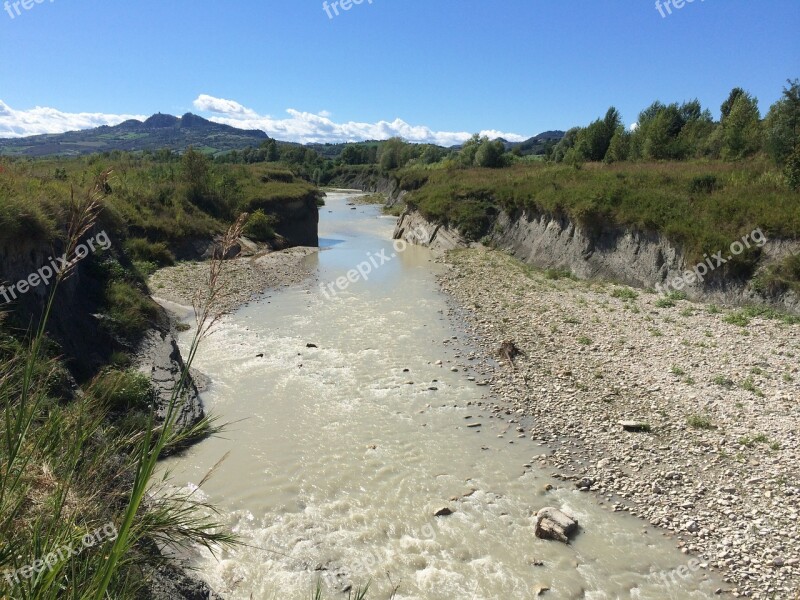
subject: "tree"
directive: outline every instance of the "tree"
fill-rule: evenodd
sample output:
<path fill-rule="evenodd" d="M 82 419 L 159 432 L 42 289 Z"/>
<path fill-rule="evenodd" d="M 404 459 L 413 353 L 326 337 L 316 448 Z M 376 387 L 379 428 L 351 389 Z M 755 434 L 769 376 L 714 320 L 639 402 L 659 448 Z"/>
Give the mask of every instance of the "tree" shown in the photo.
<path fill-rule="evenodd" d="M 210 164 L 208 158 L 203 154 L 196 151 L 190 146 L 184 154 L 181 160 L 182 176 L 184 181 L 192 190 L 205 191 L 208 187 L 210 172 Z"/>
<path fill-rule="evenodd" d="M 629 159 L 630 151 L 630 141 L 631 135 L 625 130 L 624 126 L 620 125 L 616 129 L 610 143 L 604 159 L 606 163 L 621 162 Z"/>
<path fill-rule="evenodd" d="M 363 147 L 355 144 L 347 144 L 343 150 L 340 157 L 343 162 L 348 165 L 358 165 L 366 163 L 366 157 L 363 151 Z"/>
<path fill-rule="evenodd" d="M 497 168 L 503 166 L 503 156 L 505 152 L 505 147 L 503 143 L 498 140 L 489 142 L 488 138 L 484 138 L 481 143 L 475 155 L 475 164 L 480 167 L 489 168 Z"/>
<path fill-rule="evenodd" d="M 466 167 L 472 166 L 475 162 L 475 157 L 482 142 L 481 136 L 477 133 L 464 143 L 458 155 L 458 159 L 461 164 Z"/>
<path fill-rule="evenodd" d="M 761 148 L 761 133 L 760 116 L 757 100 L 745 92 L 736 96 L 728 114 L 722 121 L 722 133 L 723 141 L 722 154 L 723 158 L 736 160 L 752 155 Z"/>
<path fill-rule="evenodd" d="M 579 134 L 582 128 L 576 127 L 568 130 L 562 139 L 557 143 L 553 149 L 552 157 L 555 162 L 561 162 L 565 161 L 567 153 L 574 147 Z"/>
<path fill-rule="evenodd" d="M 765 147 L 771 158 L 780 166 L 785 165 L 788 159 L 800 144 L 800 81 L 796 79 L 794 81 L 788 80 L 789 87 L 784 88 L 783 97 L 771 107 L 764 124 L 765 134 Z"/>
<path fill-rule="evenodd" d="M 784 171 L 788 184 L 792 190 L 800 190 L 800 145 L 794 149 L 792 155 L 787 159 Z"/>
<path fill-rule="evenodd" d="M 382 143 L 379 155 L 379 163 L 382 170 L 386 172 L 397 168 L 403 166 L 401 162 L 401 154 L 405 143 L 400 137 L 394 137 Z"/>
<path fill-rule="evenodd" d="M 274 139 L 271 139 L 266 142 L 263 145 L 266 151 L 266 160 L 269 162 L 277 162 L 280 158 L 280 152 L 277 143 Z"/>
<path fill-rule="evenodd" d="M 741 96 L 747 94 L 742 88 L 736 87 L 730 93 L 728 99 L 725 100 L 721 106 L 721 121 L 728 117 L 731 111 L 736 100 Z"/>

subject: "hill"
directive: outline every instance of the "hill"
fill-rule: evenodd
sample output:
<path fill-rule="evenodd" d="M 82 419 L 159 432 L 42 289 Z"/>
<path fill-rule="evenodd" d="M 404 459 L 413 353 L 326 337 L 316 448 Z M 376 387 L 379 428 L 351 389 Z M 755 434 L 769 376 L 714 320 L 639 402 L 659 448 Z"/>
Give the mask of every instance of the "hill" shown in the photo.
<path fill-rule="evenodd" d="M 178 117 L 159 113 L 143 121 L 129 120 L 114 126 L 102 126 L 97 128 L 58 134 L 47 134 L 14 139 L 0 139 L 0 155 L 35 157 L 50 156 L 74 156 L 105 152 L 155 150 L 166 148 L 180 152 L 190 146 L 207 153 L 215 154 L 236 149 L 241 150 L 247 147 L 257 147 L 270 138 L 261 130 L 243 130 L 231 126 L 215 123 L 191 113 Z"/>

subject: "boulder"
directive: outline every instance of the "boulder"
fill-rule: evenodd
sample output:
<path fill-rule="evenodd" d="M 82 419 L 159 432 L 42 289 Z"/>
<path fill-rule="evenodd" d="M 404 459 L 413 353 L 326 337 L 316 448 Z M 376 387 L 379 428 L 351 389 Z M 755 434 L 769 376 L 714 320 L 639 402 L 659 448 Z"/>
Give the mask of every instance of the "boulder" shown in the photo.
<path fill-rule="evenodd" d="M 578 521 L 558 509 L 551 507 L 545 507 L 538 512 L 537 516 L 535 532 L 536 537 L 543 539 L 555 540 L 565 543 L 569 543 L 569 539 L 578 530 Z"/>

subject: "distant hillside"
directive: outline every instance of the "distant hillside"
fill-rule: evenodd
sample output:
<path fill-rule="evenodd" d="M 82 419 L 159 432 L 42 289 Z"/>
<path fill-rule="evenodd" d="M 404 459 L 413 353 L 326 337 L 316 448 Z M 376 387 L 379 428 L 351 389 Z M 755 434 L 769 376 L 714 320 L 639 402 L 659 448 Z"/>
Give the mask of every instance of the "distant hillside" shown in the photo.
<path fill-rule="evenodd" d="M 238 129 L 234 127 L 215 123 L 188 112 L 182 118 L 158 113 L 144 121 L 130 120 L 115 126 L 102 126 L 97 128 L 58 134 L 47 134 L 15 139 L 0 139 L 0 155 L 37 157 L 54 155 L 73 156 L 100 152 L 156 150 L 166 148 L 180 152 L 190 146 L 207 153 L 218 153 L 236 149 L 241 150 L 249 146 L 256 147 L 269 138 L 263 131 Z"/>
<path fill-rule="evenodd" d="M 561 131 L 546 131 L 524 141 L 515 143 L 512 142 L 506 143 L 507 150 L 515 150 L 522 155 L 541 155 L 546 153 L 548 147 L 553 146 L 564 137 L 565 132 Z"/>

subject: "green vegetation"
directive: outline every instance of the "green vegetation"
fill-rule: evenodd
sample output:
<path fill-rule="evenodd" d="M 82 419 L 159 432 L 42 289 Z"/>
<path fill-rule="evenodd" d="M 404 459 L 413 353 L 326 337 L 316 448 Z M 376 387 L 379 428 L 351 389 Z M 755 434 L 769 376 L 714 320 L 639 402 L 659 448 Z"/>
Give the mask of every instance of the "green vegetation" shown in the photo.
<path fill-rule="evenodd" d="M 210 281 L 199 310 L 198 330 L 192 343 L 181 378 L 166 406 L 163 420 L 156 420 L 150 381 L 141 374 L 111 367 L 83 386 L 81 394 L 72 394 L 64 366 L 54 357 L 57 351 L 46 335 L 57 289 L 69 272 L 62 272 L 53 283 L 41 318 L 28 333 L 15 338 L 0 330 L 0 431 L 0 521 L 0 566 L 19 575 L 0 578 L 0 596 L 41 600 L 122 598 L 131 600 L 142 594 L 145 569 L 153 569 L 165 561 L 155 549 L 161 545 L 187 546 L 195 543 L 210 547 L 235 543 L 209 516 L 211 509 L 189 494 L 169 490 L 166 481 L 157 482 L 153 475 L 158 457 L 213 429 L 208 418 L 189 429 L 178 429 L 176 423 L 182 405 L 188 372 L 200 343 L 214 318 L 212 300 L 218 292 L 220 261 L 212 261 Z M 65 239 L 66 253 L 71 256 L 83 235 L 93 227 L 100 211 L 94 194 L 72 209 L 71 227 Z M 223 244 L 223 249 L 239 234 L 236 228 Z M 118 289 L 115 281 L 111 293 L 118 295 L 131 290 Z M 74 556 L 66 548 L 81 549 Z M 82 542 L 89 535 L 94 544 Z M 122 300 L 115 296 L 113 307 Z"/>
<path fill-rule="evenodd" d="M 706 430 L 716 428 L 711 421 L 707 416 L 699 415 L 689 415 L 687 418 L 687 423 L 690 427 Z"/>
<path fill-rule="evenodd" d="M 760 433 L 753 436 L 746 436 L 739 439 L 739 444 L 746 447 L 751 448 L 757 444 L 769 444 L 770 442 L 769 437 L 762 433 Z M 780 448 L 779 444 L 776 449 Z"/>
<path fill-rule="evenodd" d="M 256 241 L 268 241 L 275 238 L 275 232 L 274 228 L 276 224 L 277 220 L 273 215 L 268 215 L 260 208 L 251 214 L 245 227 L 244 232 L 248 237 Z"/>
<path fill-rule="evenodd" d="M 686 249 L 689 262 L 727 250 L 732 242 L 759 228 L 770 239 L 800 239 L 800 193 L 791 176 L 800 166 L 793 162 L 800 154 L 800 82 L 791 81 L 764 120 L 760 116 L 757 100 L 741 89 L 734 89 L 721 107 L 718 121 L 696 101 L 667 105 L 656 101 L 639 115 L 638 127 L 632 131 L 623 130 L 619 113 L 613 108 L 589 126 L 568 131 L 540 162 L 525 160 L 510 151 L 498 157 L 499 145 L 476 136 L 438 162 L 425 163 L 415 158 L 391 162 L 400 168 L 390 173 L 397 187 L 408 192 L 407 203 L 431 220 L 455 226 L 470 240 L 477 241 L 490 233 L 499 211 L 566 216 L 584 226 L 589 232 L 616 227 L 658 232 Z M 800 290 L 800 257 L 790 255 L 781 263 L 762 270 L 754 284 L 764 295 L 773 296 L 791 288 Z M 750 279 L 761 264 L 761 248 L 753 246 L 724 264 L 717 275 Z"/>
<path fill-rule="evenodd" d="M 713 378 L 712 381 L 714 384 L 728 389 L 732 389 L 735 387 L 735 383 L 729 378 L 722 375 L 718 375 Z"/>
<path fill-rule="evenodd" d="M 616 287 L 612 292 L 612 297 L 621 299 L 626 300 L 634 300 L 638 298 L 638 293 L 632 289 L 627 287 Z"/>
<path fill-rule="evenodd" d="M 749 377 L 743 381 L 740 387 L 745 390 L 750 392 L 759 397 L 764 397 L 763 392 L 758 388 L 756 386 L 752 378 Z"/>
<path fill-rule="evenodd" d="M 162 266 L 173 263 L 175 250 L 187 240 L 217 236 L 243 212 L 263 211 L 267 217 L 279 211 L 281 205 L 299 199 L 317 198 L 318 192 L 314 186 L 296 177 L 282 164 L 233 165 L 213 163 L 208 157 L 190 148 L 182 156 L 168 151 L 138 155 L 115 153 L 70 159 L 4 160 L 0 180 L 0 245 L 19 239 L 50 241 L 59 235 L 56 223 L 63 223 L 72 189 L 85 187 L 103 171 L 110 171 L 100 224 L 126 241 L 125 249 L 134 261 Z"/>

